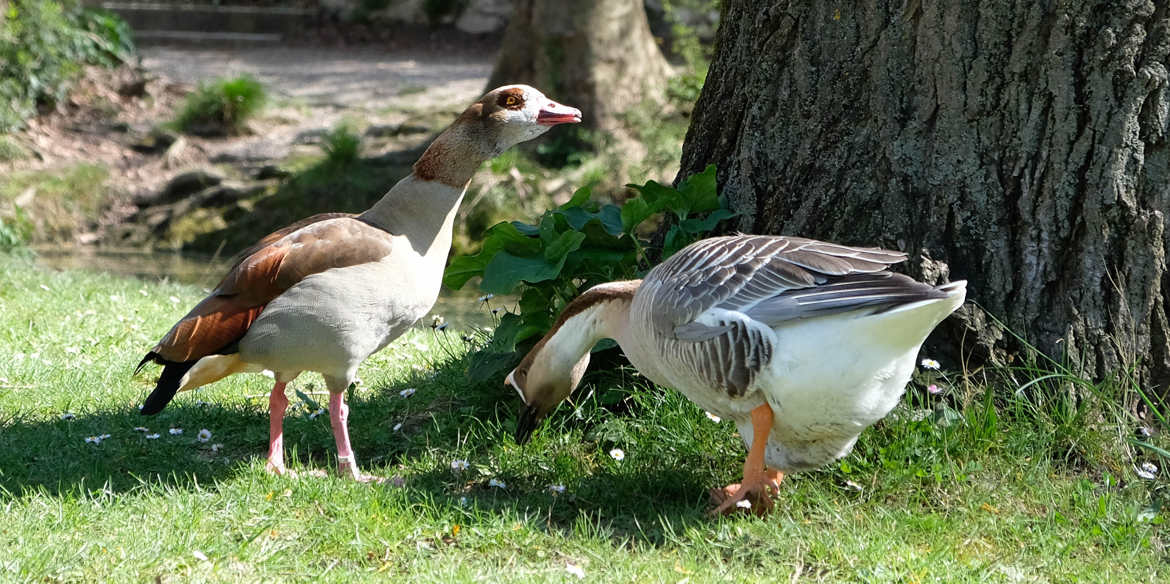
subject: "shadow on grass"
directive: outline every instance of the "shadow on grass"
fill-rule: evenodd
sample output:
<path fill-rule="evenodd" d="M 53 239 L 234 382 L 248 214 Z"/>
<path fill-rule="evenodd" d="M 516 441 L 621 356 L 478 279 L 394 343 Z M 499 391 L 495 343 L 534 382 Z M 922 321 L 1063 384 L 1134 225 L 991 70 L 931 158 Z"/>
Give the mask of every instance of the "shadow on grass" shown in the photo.
<path fill-rule="evenodd" d="M 667 541 L 662 524 L 677 525 L 703 520 L 710 461 L 688 464 L 686 455 L 636 464 L 606 465 L 589 459 L 601 445 L 591 445 L 573 450 L 550 438 L 519 448 L 512 441 L 519 405 L 512 391 L 496 383 L 470 383 L 466 377 L 467 356 L 441 363 L 430 378 L 421 373 L 391 380 L 349 398 L 351 434 L 358 461 L 364 471 L 387 477 L 401 473 L 407 477 L 404 493 L 409 501 L 429 504 L 441 514 L 458 510 L 540 517 L 549 531 L 586 530 L 617 541 L 635 540 L 657 545 Z M 68 497 L 97 492 L 129 494 L 148 486 L 195 490 L 257 472 L 267 454 L 267 399 L 261 397 L 225 405 L 202 402 L 196 393 L 182 394 L 157 416 L 141 416 L 134 405 L 79 414 L 73 419 L 30 420 L 18 413 L 0 421 L 0 492 Z M 337 457 L 327 414 L 310 418 L 311 406 L 290 390 L 291 405 L 284 426 L 286 458 L 292 469 L 334 471 Z M 490 475 L 509 484 L 507 489 L 491 488 L 487 475 L 452 473 L 450 460 L 470 457 L 474 468 L 492 468 Z M 316 374 L 304 374 L 294 384 L 296 388 L 322 387 Z M 248 386 L 253 396 L 266 393 L 268 380 L 257 377 Z M 398 392 L 405 387 L 417 387 L 418 394 L 406 400 Z M 567 491 L 556 495 L 547 488 L 554 483 L 565 484 Z M 212 432 L 206 443 L 198 439 L 202 429 Z M 87 442 L 85 438 L 109 434 L 98 443 Z M 398 488 L 388 483 L 370 489 Z M 341 480 L 308 478 L 291 480 Z"/>

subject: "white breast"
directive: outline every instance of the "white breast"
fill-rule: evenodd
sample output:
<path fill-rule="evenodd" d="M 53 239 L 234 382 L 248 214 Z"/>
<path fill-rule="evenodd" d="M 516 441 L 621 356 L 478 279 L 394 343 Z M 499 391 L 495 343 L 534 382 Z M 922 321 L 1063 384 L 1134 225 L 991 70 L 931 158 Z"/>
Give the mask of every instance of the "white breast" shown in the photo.
<path fill-rule="evenodd" d="M 308 370 L 335 377 L 352 378 L 360 362 L 393 340 L 428 312 L 436 300 L 441 280 L 441 268 L 437 271 L 403 240 L 402 246 L 395 242 L 395 252 L 377 262 L 330 270 L 307 277 L 268 304 L 239 345 L 241 356 L 246 362 L 256 363 L 275 371 L 288 372 Z"/>

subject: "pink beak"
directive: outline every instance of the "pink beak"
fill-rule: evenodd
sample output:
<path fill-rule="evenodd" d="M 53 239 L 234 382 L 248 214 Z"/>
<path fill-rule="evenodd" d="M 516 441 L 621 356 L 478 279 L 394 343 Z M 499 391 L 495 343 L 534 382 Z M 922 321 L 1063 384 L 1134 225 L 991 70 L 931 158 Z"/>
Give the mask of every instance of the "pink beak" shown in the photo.
<path fill-rule="evenodd" d="M 582 118 L 580 110 L 569 106 L 559 104 L 555 102 L 549 101 L 541 109 L 538 113 L 537 120 L 538 124 L 551 126 L 564 123 L 580 123 Z"/>

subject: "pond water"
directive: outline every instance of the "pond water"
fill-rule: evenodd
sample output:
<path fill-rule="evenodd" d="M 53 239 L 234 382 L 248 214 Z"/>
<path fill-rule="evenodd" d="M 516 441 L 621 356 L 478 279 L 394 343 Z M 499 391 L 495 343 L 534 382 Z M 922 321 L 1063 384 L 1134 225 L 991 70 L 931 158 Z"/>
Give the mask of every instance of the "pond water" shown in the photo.
<path fill-rule="evenodd" d="M 68 247 L 36 247 L 37 263 L 55 269 L 86 270 L 134 277 L 149 281 L 170 280 L 210 289 L 215 286 L 230 266 L 232 258 L 207 256 L 196 254 L 135 249 Z M 466 330 L 475 327 L 494 327 L 499 319 L 490 313 L 494 307 L 515 310 L 516 298 L 496 297 L 486 303 L 479 300 L 481 293 L 470 283 L 458 291 L 443 289 L 430 315 L 442 315 L 453 329 Z M 431 318 L 421 320 L 419 326 L 429 326 Z"/>

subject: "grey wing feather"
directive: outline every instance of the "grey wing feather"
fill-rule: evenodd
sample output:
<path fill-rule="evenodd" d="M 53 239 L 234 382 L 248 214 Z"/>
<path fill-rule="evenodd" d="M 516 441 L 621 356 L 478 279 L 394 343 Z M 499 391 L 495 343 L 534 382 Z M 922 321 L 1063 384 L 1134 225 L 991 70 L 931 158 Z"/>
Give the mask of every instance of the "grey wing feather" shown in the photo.
<path fill-rule="evenodd" d="M 760 325 L 740 320 L 720 322 L 719 326 L 692 330 L 702 333 L 703 338 L 696 338 L 694 342 L 680 342 L 674 339 L 664 339 L 676 354 L 677 362 L 684 363 L 712 387 L 716 387 L 733 397 L 743 396 L 753 384 L 756 376 L 772 358 L 774 348 L 764 335 Z"/>
<path fill-rule="evenodd" d="M 739 235 L 706 239 L 686 247 L 650 272 L 643 287 L 656 289 L 651 305 L 654 325 L 659 333 L 674 335 L 676 327 L 690 323 L 700 314 L 713 307 L 744 311 L 757 304 L 790 291 L 813 287 L 828 282 L 831 277 L 880 272 L 907 258 L 904 253 L 872 248 L 857 248 L 795 237 Z"/>
<path fill-rule="evenodd" d="M 906 303 L 946 297 L 946 293 L 932 286 L 918 282 L 904 275 L 887 272 L 873 274 L 862 274 L 831 278 L 827 283 L 810 288 L 785 292 L 756 304 L 745 312 L 748 316 L 769 326 L 775 326 L 783 322 L 804 318 L 810 318 L 870 308 L 876 311 Z"/>
<path fill-rule="evenodd" d="M 639 290 L 647 295 L 650 322 L 663 346 L 710 384 L 734 397 L 744 395 L 764 366 L 770 361 L 775 350 L 766 334 L 769 320 L 798 318 L 867 306 L 871 296 L 881 295 L 887 305 L 904 281 L 884 272 L 890 265 L 905 260 L 906 254 L 874 248 L 856 248 L 794 237 L 741 235 L 707 239 L 688 246 L 650 272 Z M 730 311 L 715 323 L 695 322 L 696 317 L 715 306 Z M 873 281 L 884 283 L 868 289 L 861 278 L 874 273 Z M 813 294 L 829 285 L 827 294 L 792 296 L 798 291 Z M 898 286 L 885 286 L 893 280 Z"/>

